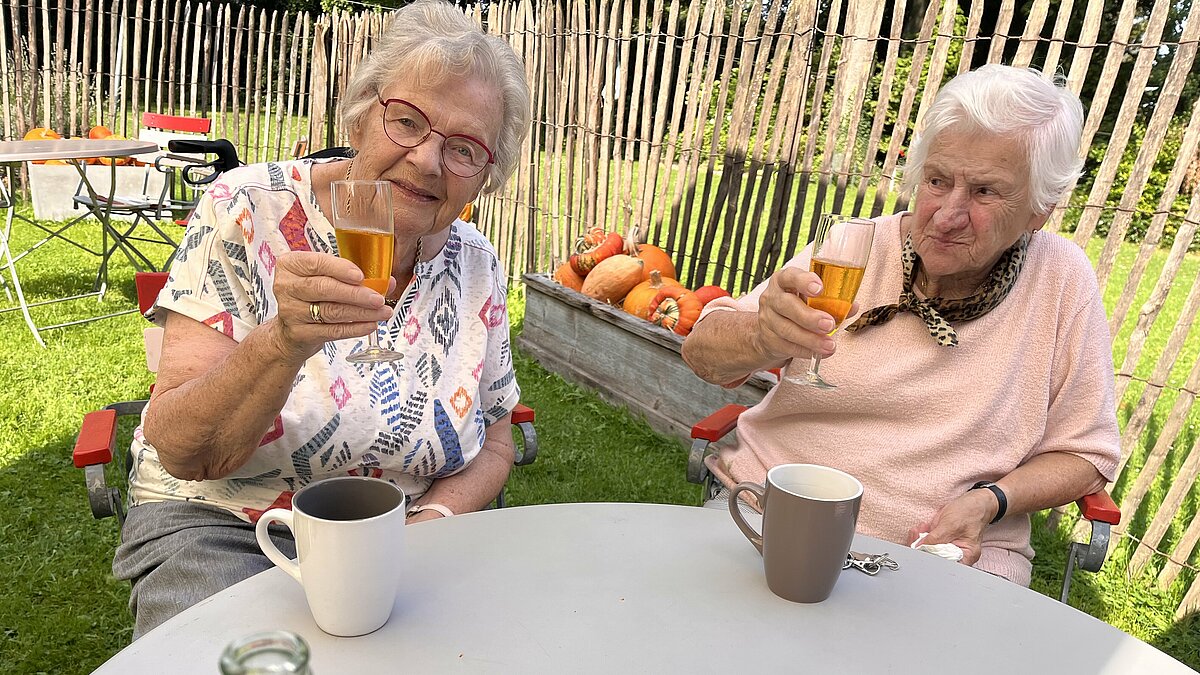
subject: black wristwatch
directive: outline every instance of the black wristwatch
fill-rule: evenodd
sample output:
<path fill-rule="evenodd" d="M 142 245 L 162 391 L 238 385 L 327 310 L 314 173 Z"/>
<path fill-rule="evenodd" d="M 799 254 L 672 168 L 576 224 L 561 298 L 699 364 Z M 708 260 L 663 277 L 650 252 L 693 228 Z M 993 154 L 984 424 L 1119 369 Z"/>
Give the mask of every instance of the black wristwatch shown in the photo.
<path fill-rule="evenodd" d="M 968 491 L 983 488 L 990 490 L 996 497 L 998 501 L 998 510 L 996 516 L 991 520 L 989 524 L 994 524 L 1003 518 L 1006 513 L 1007 507 L 1007 499 L 1005 494 L 995 483 L 988 481 L 980 481 L 973 485 Z"/>

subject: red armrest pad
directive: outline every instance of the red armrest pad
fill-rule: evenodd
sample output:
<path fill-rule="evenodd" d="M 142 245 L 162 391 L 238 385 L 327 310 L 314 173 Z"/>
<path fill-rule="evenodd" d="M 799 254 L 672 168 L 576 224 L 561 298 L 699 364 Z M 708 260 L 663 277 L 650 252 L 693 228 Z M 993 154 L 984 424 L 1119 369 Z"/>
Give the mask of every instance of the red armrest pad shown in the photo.
<path fill-rule="evenodd" d="M 135 276 L 135 284 L 140 313 L 145 314 L 153 304 L 168 279 L 169 272 L 137 272 Z"/>
<path fill-rule="evenodd" d="M 1109 494 L 1102 490 L 1095 493 L 1087 495 L 1075 502 L 1086 520 L 1105 522 L 1114 525 L 1120 524 L 1121 512 Z"/>
<path fill-rule="evenodd" d="M 736 426 L 740 414 L 746 410 L 746 406 L 735 404 L 728 404 L 695 424 L 692 428 L 691 437 L 695 439 L 701 439 L 715 442 L 724 436 Z"/>
<path fill-rule="evenodd" d="M 98 464 L 106 464 L 112 461 L 112 451 L 116 440 L 117 420 L 117 414 L 115 410 L 101 410 L 88 413 L 84 418 L 73 453 L 73 463 L 78 468 Z"/>
<path fill-rule="evenodd" d="M 511 412 L 511 422 L 514 424 L 529 422 L 530 423 L 534 422 L 535 416 L 534 410 L 522 404 L 517 404 Z"/>

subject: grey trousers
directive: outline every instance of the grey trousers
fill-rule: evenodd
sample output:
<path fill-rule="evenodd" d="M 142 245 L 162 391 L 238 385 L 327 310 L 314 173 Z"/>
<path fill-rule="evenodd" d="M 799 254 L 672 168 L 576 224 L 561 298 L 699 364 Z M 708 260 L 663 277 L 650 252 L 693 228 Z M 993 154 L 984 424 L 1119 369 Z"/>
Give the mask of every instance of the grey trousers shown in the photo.
<path fill-rule="evenodd" d="M 132 581 L 129 606 L 135 617 L 134 640 L 179 612 L 234 584 L 273 567 L 273 563 L 262 553 L 256 539 L 254 526 L 221 509 L 192 502 L 169 501 L 143 504 L 130 509 L 121 533 L 122 541 L 114 556 L 113 573 L 117 578 Z M 269 532 L 273 541 L 285 555 L 295 558 L 295 545 L 289 531 L 282 526 L 272 525 Z"/>

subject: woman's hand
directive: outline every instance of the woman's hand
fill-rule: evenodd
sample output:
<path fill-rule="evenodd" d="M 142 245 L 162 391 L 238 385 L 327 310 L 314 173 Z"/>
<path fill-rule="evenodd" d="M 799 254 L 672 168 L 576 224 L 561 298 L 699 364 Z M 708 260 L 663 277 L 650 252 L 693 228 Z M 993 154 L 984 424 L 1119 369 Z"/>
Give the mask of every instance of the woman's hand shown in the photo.
<path fill-rule="evenodd" d="M 835 342 L 828 334 L 836 328 L 833 317 L 825 312 L 809 307 L 806 301 L 807 297 L 818 295 L 822 288 L 820 279 L 816 274 L 793 267 L 785 267 L 774 274 L 760 298 L 756 334 L 757 347 L 760 352 L 778 359 L 815 356 L 828 357 L 835 352 Z"/>
<path fill-rule="evenodd" d="M 277 260 L 273 289 L 278 308 L 277 316 L 269 322 L 277 346 L 287 359 L 302 362 L 320 350 L 325 342 L 364 336 L 377 329 L 378 322 L 388 320 L 392 314 L 382 295 L 362 285 L 363 273 L 354 263 L 330 254 L 294 251 L 281 255 Z M 314 304 L 319 307 L 320 322 L 315 321 L 311 311 Z M 395 280 L 391 278 L 388 291 L 395 287 Z"/>
<path fill-rule="evenodd" d="M 929 521 L 911 529 L 909 533 L 909 544 L 917 540 L 921 533 L 929 532 L 921 544 L 951 543 L 963 550 L 962 564 L 972 565 L 979 560 L 982 550 L 982 536 L 985 529 L 996 513 L 998 507 L 995 496 L 989 490 L 971 490 L 948 503 Z"/>

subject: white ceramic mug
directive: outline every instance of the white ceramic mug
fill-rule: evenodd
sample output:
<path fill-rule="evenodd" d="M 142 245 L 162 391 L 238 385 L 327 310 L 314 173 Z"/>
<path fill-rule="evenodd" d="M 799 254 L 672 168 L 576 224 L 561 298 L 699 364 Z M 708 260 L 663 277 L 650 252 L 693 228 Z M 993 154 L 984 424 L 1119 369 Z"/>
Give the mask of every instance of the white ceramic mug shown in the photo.
<path fill-rule="evenodd" d="M 271 509 L 264 513 L 256 525 L 256 538 L 266 557 L 302 584 L 314 621 L 325 632 L 335 636 L 350 637 L 371 633 L 384 625 L 390 616 L 400 584 L 405 524 L 405 495 L 399 487 L 380 479 L 353 476 L 327 479 L 311 483 L 294 494 L 291 509 Z M 299 564 L 279 551 L 267 534 L 268 524 L 278 521 L 292 530 L 296 543 Z"/>

